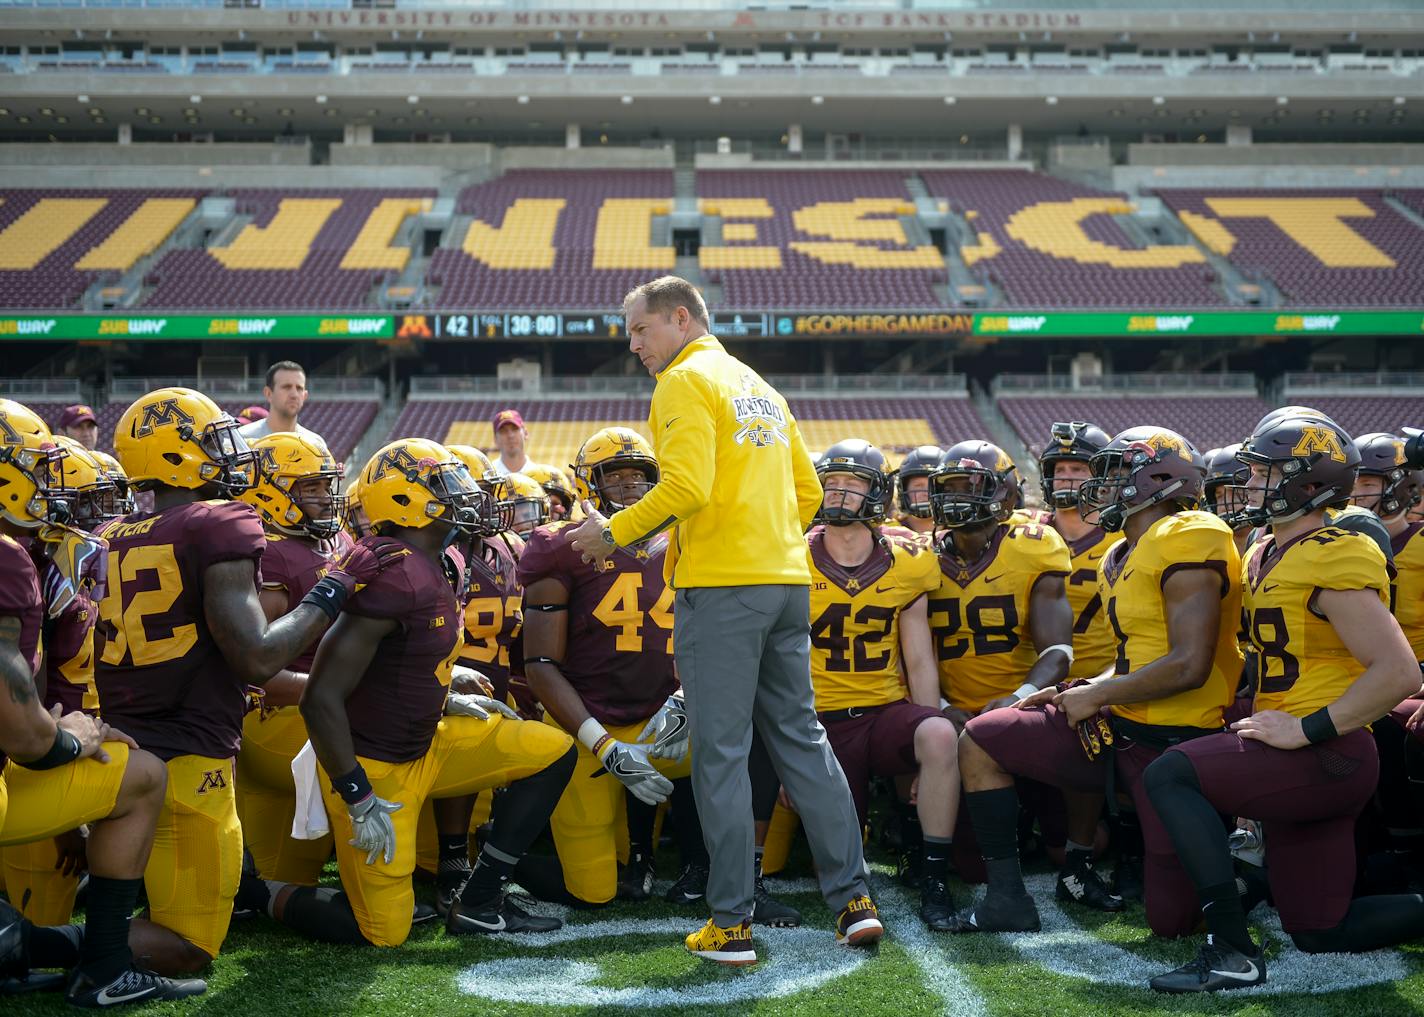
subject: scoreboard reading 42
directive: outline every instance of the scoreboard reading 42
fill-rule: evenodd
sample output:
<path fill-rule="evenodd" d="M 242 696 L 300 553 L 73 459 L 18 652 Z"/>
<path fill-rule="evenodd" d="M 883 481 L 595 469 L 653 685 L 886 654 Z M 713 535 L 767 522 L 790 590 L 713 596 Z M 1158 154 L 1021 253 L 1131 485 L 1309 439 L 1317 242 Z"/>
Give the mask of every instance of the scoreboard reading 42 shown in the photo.
<path fill-rule="evenodd" d="M 596 313 L 469 313 L 408 314 L 401 317 L 396 336 L 405 339 L 548 339 L 569 338 L 626 339 L 624 320 L 620 314 Z M 757 313 L 744 314 L 713 314 L 712 333 L 728 337 L 764 337 L 771 334 L 768 315 Z"/>

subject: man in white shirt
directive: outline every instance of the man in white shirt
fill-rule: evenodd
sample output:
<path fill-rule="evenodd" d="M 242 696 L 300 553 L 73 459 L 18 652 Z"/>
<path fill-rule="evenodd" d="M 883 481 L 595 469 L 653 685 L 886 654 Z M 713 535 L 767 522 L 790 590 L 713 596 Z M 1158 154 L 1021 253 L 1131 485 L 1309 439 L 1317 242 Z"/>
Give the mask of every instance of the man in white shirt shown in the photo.
<path fill-rule="evenodd" d="M 501 476 L 522 471 L 530 462 L 526 454 L 527 432 L 522 416 L 516 409 L 503 409 L 496 414 L 492 421 L 495 443 L 501 454 L 492 461 L 492 469 Z"/>
<path fill-rule="evenodd" d="M 275 433 L 292 432 L 324 448 L 327 444 L 320 435 L 300 425 L 296 420 L 308 397 L 305 372 L 301 365 L 288 359 L 272 364 L 268 369 L 263 394 L 269 405 L 268 416 L 240 427 L 239 432 L 249 443 L 255 439 Z"/>

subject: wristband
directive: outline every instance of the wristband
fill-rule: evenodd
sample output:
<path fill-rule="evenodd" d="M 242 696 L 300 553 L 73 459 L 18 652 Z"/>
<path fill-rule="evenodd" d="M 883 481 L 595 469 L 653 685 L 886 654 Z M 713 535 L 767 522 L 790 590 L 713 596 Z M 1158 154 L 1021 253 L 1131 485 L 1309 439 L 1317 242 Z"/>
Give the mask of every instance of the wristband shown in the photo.
<path fill-rule="evenodd" d="M 593 717 L 589 717 L 581 724 L 576 737 L 595 757 L 601 758 L 601 751 L 613 738 L 602 724 Z"/>
<path fill-rule="evenodd" d="M 1302 731 L 1310 744 L 1316 744 L 1334 739 L 1339 736 L 1329 712 L 1328 707 L 1321 708 L 1301 719 Z"/>
<path fill-rule="evenodd" d="M 339 614 L 348 595 L 348 590 L 343 583 L 329 576 L 323 576 L 307 593 L 299 603 L 315 605 L 326 615 L 329 621 L 334 621 Z"/>
<path fill-rule="evenodd" d="M 348 806 L 356 804 L 373 794 L 373 790 L 363 767 L 358 763 L 350 772 L 332 780 L 332 790 L 341 796 Z"/>
<path fill-rule="evenodd" d="M 55 739 L 50 748 L 44 756 L 27 763 L 16 761 L 18 765 L 31 770 L 47 770 L 61 766 L 78 759 L 82 751 L 82 746 L 78 738 L 63 729 L 57 728 Z"/>
<path fill-rule="evenodd" d="M 1070 665 L 1074 662 L 1075 657 L 1073 647 L 1069 644 L 1060 644 L 1051 645 L 1043 649 L 1036 658 L 1040 660 L 1049 653 L 1056 650 L 1064 653 Z"/>
<path fill-rule="evenodd" d="M 1024 699 L 1040 691 L 1038 687 L 1031 683 L 1025 683 L 1018 688 L 1013 694 L 1016 702 Z"/>

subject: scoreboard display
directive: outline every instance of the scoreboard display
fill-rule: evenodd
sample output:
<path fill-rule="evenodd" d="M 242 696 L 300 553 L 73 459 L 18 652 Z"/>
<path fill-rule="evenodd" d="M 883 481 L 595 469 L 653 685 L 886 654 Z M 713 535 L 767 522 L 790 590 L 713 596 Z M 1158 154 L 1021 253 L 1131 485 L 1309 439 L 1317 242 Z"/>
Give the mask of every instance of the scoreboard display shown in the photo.
<path fill-rule="evenodd" d="M 396 334 L 402 337 L 444 340 L 491 339 L 585 339 L 626 340 L 624 320 L 620 314 L 532 312 L 500 313 L 479 312 L 406 315 L 401 318 Z M 712 315 L 711 330 L 713 334 L 730 338 L 762 338 L 774 335 L 769 315 L 760 313 L 724 313 Z"/>

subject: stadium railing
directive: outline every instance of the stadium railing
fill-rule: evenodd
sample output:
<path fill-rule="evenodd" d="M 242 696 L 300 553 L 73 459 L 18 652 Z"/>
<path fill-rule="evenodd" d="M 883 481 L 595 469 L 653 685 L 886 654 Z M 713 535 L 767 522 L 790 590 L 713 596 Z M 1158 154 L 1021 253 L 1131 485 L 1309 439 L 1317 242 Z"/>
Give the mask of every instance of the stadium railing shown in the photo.
<path fill-rule="evenodd" d="M 482 376 L 456 376 L 422 377 L 411 378 L 408 398 L 412 401 L 443 401 L 502 394 L 544 398 L 575 398 L 591 396 L 650 396 L 654 386 L 653 379 L 631 376 L 603 376 L 536 378 L 498 378 Z M 870 375 L 863 376 L 787 375 L 768 375 L 766 380 L 783 394 L 835 396 L 910 394 L 968 398 L 967 380 L 962 373 L 930 376 Z"/>
<path fill-rule="evenodd" d="M 1298 395 L 1342 394 L 1351 395 L 1394 395 L 1417 396 L 1424 391 L 1424 373 L 1414 372 L 1289 372 L 1284 375 L 1282 389 L 1286 402 L 1292 402 L 1292 397 Z"/>
<path fill-rule="evenodd" d="M 1229 372 L 1205 374 L 1155 373 L 1130 373 L 1074 376 L 1067 374 L 1000 374 L 993 381 L 991 390 L 994 395 L 1032 396 L 1037 395 L 1052 396 L 1066 393 L 1081 394 L 1139 394 L 1252 395 L 1258 390 L 1254 374 Z"/>
<path fill-rule="evenodd" d="M 198 389 L 216 400 L 243 398 L 261 399 L 264 383 L 264 376 L 239 378 L 185 376 L 181 377 L 133 377 L 113 379 L 107 392 L 111 402 L 130 401 L 158 388 L 178 386 Z M 328 377 L 313 375 L 307 381 L 312 400 L 332 399 L 380 401 L 384 399 L 385 384 L 378 378 L 350 377 Z"/>
<path fill-rule="evenodd" d="M 19 379 L 0 379 L 0 396 L 23 402 L 28 400 L 39 402 L 83 402 L 83 392 L 80 382 L 77 378 L 54 378 L 32 379 L 17 378 Z"/>

